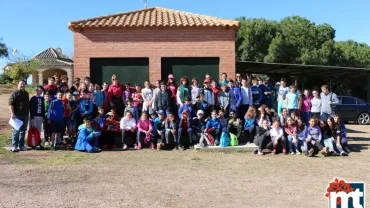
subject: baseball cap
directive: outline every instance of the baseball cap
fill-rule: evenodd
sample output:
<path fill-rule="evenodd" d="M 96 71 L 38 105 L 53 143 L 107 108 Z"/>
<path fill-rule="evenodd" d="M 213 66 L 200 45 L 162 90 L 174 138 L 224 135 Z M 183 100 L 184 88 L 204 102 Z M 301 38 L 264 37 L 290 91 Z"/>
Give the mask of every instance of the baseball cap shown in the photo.
<path fill-rule="evenodd" d="M 168 79 L 175 79 L 174 75 L 173 74 L 169 74 L 168 77 Z"/>
<path fill-rule="evenodd" d="M 162 110 L 160 110 L 156 113 L 161 114 L 163 115 L 164 113 L 164 111 Z"/>
<path fill-rule="evenodd" d="M 149 113 L 151 115 L 155 114 L 155 112 L 152 108 L 151 110 L 150 108 Z"/>
<path fill-rule="evenodd" d="M 109 116 L 113 116 L 113 112 L 109 112 L 105 115 Z"/>
<path fill-rule="evenodd" d="M 201 114 L 204 115 L 204 111 L 202 110 L 198 110 L 197 113 L 197 115 Z"/>

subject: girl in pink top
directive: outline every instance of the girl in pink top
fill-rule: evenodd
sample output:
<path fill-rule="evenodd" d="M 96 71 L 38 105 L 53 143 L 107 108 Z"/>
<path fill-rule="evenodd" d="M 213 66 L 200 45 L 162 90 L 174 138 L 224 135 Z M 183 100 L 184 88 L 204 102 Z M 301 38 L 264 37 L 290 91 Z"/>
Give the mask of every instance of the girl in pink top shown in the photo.
<path fill-rule="evenodd" d="M 137 135 L 137 145 L 134 147 L 137 149 L 142 149 L 141 141 L 140 138 L 142 135 L 145 136 L 144 142 L 147 143 L 151 142 L 150 143 L 150 148 L 153 149 L 154 149 L 154 144 L 151 138 L 150 132 L 151 133 L 153 129 L 151 121 L 148 118 L 148 114 L 145 112 L 143 112 L 139 121 L 137 125 L 138 130 Z"/>
<path fill-rule="evenodd" d="M 310 95 L 310 91 L 306 89 L 304 91 L 303 99 L 302 97 L 302 102 L 301 115 L 305 124 L 308 125 L 308 120 L 310 116 L 311 102 L 312 98 L 314 98 Z"/>
<path fill-rule="evenodd" d="M 133 102 L 134 100 L 133 105 L 133 106 L 137 108 L 139 113 L 142 111 L 143 98 L 142 97 L 141 90 L 141 86 L 138 84 L 135 85 L 135 89 L 136 91 L 132 94 Z"/>
<path fill-rule="evenodd" d="M 296 152 L 296 154 L 300 154 L 298 149 L 296 149 L 294 153 L 293 148 L 293 144 L 297 144 L 298 143 L 297 136 L 297 127 L 295 121 L 290 117 L 288 117 L 286 123 L 285 127 L 284 125 L 284 130 L 287 136 L 288 142 L 288 146 L 290 153 L 290 154 L 294 155 Z"/>

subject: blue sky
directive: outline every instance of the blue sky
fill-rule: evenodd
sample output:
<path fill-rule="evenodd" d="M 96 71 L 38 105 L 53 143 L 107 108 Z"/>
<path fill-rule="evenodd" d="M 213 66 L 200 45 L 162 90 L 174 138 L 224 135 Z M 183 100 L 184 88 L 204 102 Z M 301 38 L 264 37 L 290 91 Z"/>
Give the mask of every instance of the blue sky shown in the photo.
<path fill-rule="evenodd" d="M 29 56 L 33 56 L 47 48 L 52 47 L 60 47 L 68 55 L 73 54 L 73 36 L 71 31 L 67 27 L 69 21 L 135 10 L 143 8 L 143 0 L 62 0 L 58 1 L 42 0 L 0 0 L 0 36 L 9 47 L 16 48 L 21 52 Z M 318 24 L 323 23 L 330 23 L 336 30 L 336 41 L 352 39 L 359 42 L 364 42 L 370 45 L 370 16 L 368 12 L 370 9 L 370 1 L 366 0 L 354 0 L 350 1 L 340 0 L 304 0 L 300 1 L 294 0 L 266 0 L 262 1 L 250 0 L 229 0 L 225 1 L 217 0 L 148 0 L 148 7 L 156 6 L 186 11 L 190 12 L 233 19 L 240 16 L 255 18 L 261 17 L 272 20 L 279 20 L 287 16 L 298 15 L 308 18 Z M 6 64 L 6 60 L 0 58 L 0 68 Z"/>

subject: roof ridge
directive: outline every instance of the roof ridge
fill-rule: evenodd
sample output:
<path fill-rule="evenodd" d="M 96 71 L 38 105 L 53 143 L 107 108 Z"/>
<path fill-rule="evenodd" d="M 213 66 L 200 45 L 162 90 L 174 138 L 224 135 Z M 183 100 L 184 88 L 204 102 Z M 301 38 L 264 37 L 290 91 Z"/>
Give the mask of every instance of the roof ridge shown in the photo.
<path fill-rule="evenodd" d="M 59 57 L 59 56 L 57 52 L 56 52 L 54 48 L 51 47 L 50 49 L 49 47 L 49 51 L 51 49 L 52 53 L 56 56 L 54 57 L 58 59 Z"/>
<path fill-rule="evenodd" d="M 70 25 L 77 22 L 90 21 L 95 20 L 101 18 L 106 18 L 115 16 L 128 14 L 138 12 L 153 10 L 157 8 L 160 8 L 158 7 L 150 7 L 152 8 L 148 8 L 136 10 L 125 12 L 118 13 L 107 15 L 97 16 L 99 17 L 88 18 L 80 20 L 70 21 L 69 24 Z"/>
<path fill-rule="evenodd" d="M 166 8 L 160 7 L 150 7 L 152 8 L 148 8 L 130 11 L 126 12 L 118 13 L 107 15 L 97 16 L 99 17 L 88 18 L 80 20 L 70 21 L 68 25 L 70 26 L 74 23 L 79 23 L 84 22 L 91 21 L 103 18 L 108 18 L 121 15 L 128 15 L 128 14 L 140 12 L 153 10 L 166 11 L 182 13 L 184 14 L 197 16 L 212 19 L 226 20 L 228 21 L 237 23 L 239 21 L 226 19 L 224 18 L 207 15 L 198 14 L 184 11 Z"/>

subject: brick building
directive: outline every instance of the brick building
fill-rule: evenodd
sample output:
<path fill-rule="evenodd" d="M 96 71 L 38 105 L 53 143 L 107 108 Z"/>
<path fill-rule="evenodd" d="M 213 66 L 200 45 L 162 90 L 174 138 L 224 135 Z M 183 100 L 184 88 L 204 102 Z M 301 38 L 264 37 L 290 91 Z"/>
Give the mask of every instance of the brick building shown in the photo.
<path fill-rule="evenodd" d="M 171 73 L 175 74 L 177 82 L 181 75 L 186 75 L 190 78 L 196 77 L 202 80 L 205 73 L 209 73 L 217 80 L 223 71 L 231 77 L 235 77 L 235 32 L 240 26 L 240 22 L 202 15 L 155 7 L 146 9 L 70 22 L 68 28 L 74 32 L 74 77 L 90 76 L 93 82 L 110 82 L 111 74 L 117 74 L 121 82 L 140 83 L 149 79 L 152 83 L 159 79 L 167 79 L 167 75 Z"/>

